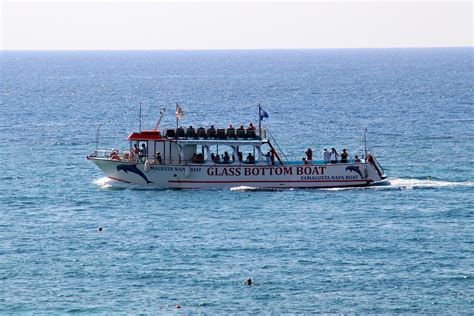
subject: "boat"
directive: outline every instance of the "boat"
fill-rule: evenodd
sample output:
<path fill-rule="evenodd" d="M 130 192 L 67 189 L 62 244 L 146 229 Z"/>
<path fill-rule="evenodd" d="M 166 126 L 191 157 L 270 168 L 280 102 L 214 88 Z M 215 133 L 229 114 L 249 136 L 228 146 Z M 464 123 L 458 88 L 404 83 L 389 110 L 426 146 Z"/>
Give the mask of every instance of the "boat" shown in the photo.
<path fill-rule="evenodd" d="M 162 130 L 158 129 L 165 111 L 161 111 L 161 115 L 154 129 L 134 131 L 128 136 L 129 148 L 124 150 L 96 148 L 87 158 L 103 171 L 108 178 L 123 183 L 156 188 L 185 189 L 225 189 L 239 187 L 270 189 L 281 188 L 333 188 L 367 186 L 383 181 L 386 177 L 384 170 L 372 152 L 365 147 L 363 155 L 359 157 L 331 160 L 313 160 L 311 148 L 306 153 L 306 157 L 299 161 L 289 161 L 261 122 L 269 114 L 259 105 L 259 121 L 258 128 L 252 125 L 235 128 L 232 126 L 216 128 L 212 126 L 207 128 L 201 127 L 196 129 L 191 126 L 187 128 L 178 127 L 178 123 L 183 115 L 182 107 L 176 105 L 176 127 Z"/>

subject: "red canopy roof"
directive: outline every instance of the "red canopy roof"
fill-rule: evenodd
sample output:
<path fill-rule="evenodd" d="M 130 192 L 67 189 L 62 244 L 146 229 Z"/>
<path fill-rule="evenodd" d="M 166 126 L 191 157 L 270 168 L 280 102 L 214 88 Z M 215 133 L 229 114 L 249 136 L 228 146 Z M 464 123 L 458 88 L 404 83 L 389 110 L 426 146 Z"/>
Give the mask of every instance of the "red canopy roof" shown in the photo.
<path fill-rule="evenodd" d="M 147 130 L 149 131 L 134 132 L 129 135 L 127 139 L 130 140 L 160 140 L 164 138 L 161 135 L 160 131 L 156 130 Z"/>

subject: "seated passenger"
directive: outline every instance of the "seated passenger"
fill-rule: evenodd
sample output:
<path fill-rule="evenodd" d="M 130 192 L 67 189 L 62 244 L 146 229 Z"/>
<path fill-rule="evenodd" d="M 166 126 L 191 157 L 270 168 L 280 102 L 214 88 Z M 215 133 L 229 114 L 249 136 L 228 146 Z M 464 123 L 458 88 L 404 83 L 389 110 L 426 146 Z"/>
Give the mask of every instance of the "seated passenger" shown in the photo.
<path fill-rule="evenodd" d="M 186 132 L 186 138 L 194 138 L 196 137 L 195 133 L 195 129 L 191 126 L 190 125 Z"/>
<path fill-rule="evenodd" d="M 211 157 L 210 155 L 211 161 L 216 162 L 216 157 L 214 153 L 211 153 Z"/>
<path fill-rule="evenodd" d="M 229 164 L 230 160 L 230 157 L 227 151 L 226 151 L 223 156 L 223 163 L 225 164 Z"/>
<path fill-rule="evenodd" d="M 110 156 L 111 159 L 114 160 L 121 160 L 121 159 L 115 151 L 112 151 L 111 155 Z"/>
<path fill-rule="evenodd" d="M 197 137 L 206 139 L 207 137 L 207 135 L 205 129 L 203 127 L 199 127 L 197 130 Z"/>
<path fill-rule="evenodd" d="M 235 127 L 234 129 L 231 123 L 229 127 L 227 130 L 227 136 L 228 138 L 232 138 L 234 139 L 236 138 Z"/>
<path fill-rule="evenodd" d="M 197 163 L 197 154 L 195 153 L 193 153 L 191 160 L 192 163 Z"/>
<path fill-rule="evenodd" d="M 357 155 L 355 157 L 355 163 L 361 163 L 361 161 Z"/>
<path fill-rule="evenodd" d="M 240 126 L 237 130 L 237 135 L 235 135 L 239 138 L 245 138 L 245 140 L 247 136 L 246 135 L 245 130 L 243 126 L 244 125 L 240 125 Z"/>
<path fill-rule="evenodd" d="M 249 153 L 246 159 L 246 163 L 249 164 L 254 164 L 255 162 L 255 157 L 250 153 Z"/>
<path fill-rule="evenodd" d="M 162 164 L 162 158 L 160 152 L 157 152 L 155 158 L 155 159 L 158 164 Z"/>
<path fill-rule="evenodd" d="M 204 161 L 204 155 L 202 153 L 198 153 L 200 154 L 197 154 L 197 163 L 203 163 Z"/>
<path fill-rule="evenodd" d="M 252 130 L 256 130 L 256 129 L 253 124 L 254 123 L 250 123 L 249 126 L 248 130 L 249 129 Z"/>
<path fill-rule="evenodd" d="M 185 131 L 183 127 L 179 127 L 176 132 L 178 138 L 180 137 L 184 137 L 186 136 Z"/>
<path fill-rule="evenodd" d="M 211 124 L 211 127 L 207 129 L 207 136 L 210 138 L 215 138 L 216 136 L 216 131 L 213 124 L 212 126 Z"/>
<path fill-rule="evenodd" d="M 305 164 L 309 164 L 309 162 L 304 156 L 302 159 L 304 164 L 307 165 Z"/>

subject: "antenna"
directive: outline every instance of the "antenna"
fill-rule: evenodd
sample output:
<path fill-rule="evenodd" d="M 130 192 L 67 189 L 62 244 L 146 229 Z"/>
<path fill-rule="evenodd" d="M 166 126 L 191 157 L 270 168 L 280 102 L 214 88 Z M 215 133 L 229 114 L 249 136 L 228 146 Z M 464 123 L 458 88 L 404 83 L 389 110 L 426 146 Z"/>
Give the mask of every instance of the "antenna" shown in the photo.
<path fill-rule="evenodd" d="M 96 151 L 98 150 L 99 138 L 99 133 L 101 125 L 102 124 L 98 124 L 97 128 L 96 137 Z"/>
<path fill-rule="evenodd" d="M 142 104 L 140 100 L 139 107 L 139 131 L 140 133 L 142 129 L 141 125 L 142 121 Z"/>
<path fill-rule="evenodd" d="M 162 110 L 160 112 L 160 116 L 156 123 L 155 128 L 154 130 L 156 131 L 160 125 L 161 122 L 166 110 L 166 108 L 162 108 Z"/>
<path fill-rule="evenodd" d="M 365 155 L 365 159 L 367 159 L 367 131 L 368 131 L 367 127 L 364 127 L 364 145 Z"/>

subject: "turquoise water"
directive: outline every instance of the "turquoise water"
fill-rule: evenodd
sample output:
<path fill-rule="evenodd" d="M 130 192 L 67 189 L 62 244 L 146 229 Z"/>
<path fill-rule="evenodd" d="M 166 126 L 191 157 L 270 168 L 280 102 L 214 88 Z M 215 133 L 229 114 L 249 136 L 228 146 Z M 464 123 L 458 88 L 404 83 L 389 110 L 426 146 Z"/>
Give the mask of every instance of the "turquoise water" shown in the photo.
<path fill-rule="evenodd" d="M 0 135 L 3 161 L 0 176 L 0 313 L 54 313 L 73 312 L 96 313 L 279 313 L 474 313 L 474 180 L 473 48 L 453 49 L 308 50 L 298 51 L 79 52 L 10 52 L 1 54 L 0 91 Z M 257 191 L 240 189 L 209 191 L 146 190 L 141 187 L 109 186 L 100 171 L 84 157 L 95 149 L 96 124 L 101 124 L 100 147 L 128 147 L 125 140 L 130 132 L 138 129 L 138 102 L 143 104 L 143 127 L 152 128 L 162 106 L 170 109 L 161 126 L 174 128 L 173 103 L 180 102 L 185 112 L 183 125 L 238 125 L 256 121 L 258 102 L 270 113 L 264 123 L 291 160 L 300 160 L 307 146 L 317 153 L 324 147 L 347 148 L 352 155 L 363 151 L 363 126 L 369 127 L 369 144 L 390 177 L 385 185 L 359 189 Z M 251 287 L 243 284 L 249 276 L 255 282 Z"/>

